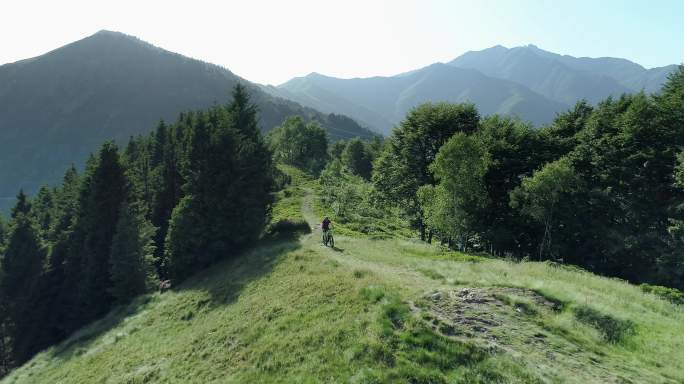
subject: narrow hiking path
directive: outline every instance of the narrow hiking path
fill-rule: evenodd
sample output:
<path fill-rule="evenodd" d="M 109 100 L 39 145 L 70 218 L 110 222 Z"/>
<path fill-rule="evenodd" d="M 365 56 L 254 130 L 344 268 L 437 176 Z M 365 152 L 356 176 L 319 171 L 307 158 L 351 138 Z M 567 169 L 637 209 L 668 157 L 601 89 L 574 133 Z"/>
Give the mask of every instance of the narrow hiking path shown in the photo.
<path fill-rule="evenodd" d="M 368 240 L 353 239 L 343 236 L 336 236 L 336 247 L 330 248 L 323 245 L 321 241 L 322 233 L 320 223 L 321 219 L 316 215 L 314 207 L 316 195 L 313 189 L 309 188 L 303 188 L 305 194 L 302 198 L 302 215 L 311 228 L 311 233 L 305 236 L 301 239 L 303 246 L 315 247 L 322 251 L 327 256 L 337 262 L 360 271 L 369 271 L 379 275 L 388 280 L 401 283 L 405 286 L 408 282 L 418 280 L 414 286 L 417 287 L 430 283 L 435 286 L 441 285 L 422 274 L 415 269 L 405 265 L 390 265 L 384 262 L 361 259 L 359 253 L 359 249 L 354 249 L 353 246 L 365 246 Z"/>

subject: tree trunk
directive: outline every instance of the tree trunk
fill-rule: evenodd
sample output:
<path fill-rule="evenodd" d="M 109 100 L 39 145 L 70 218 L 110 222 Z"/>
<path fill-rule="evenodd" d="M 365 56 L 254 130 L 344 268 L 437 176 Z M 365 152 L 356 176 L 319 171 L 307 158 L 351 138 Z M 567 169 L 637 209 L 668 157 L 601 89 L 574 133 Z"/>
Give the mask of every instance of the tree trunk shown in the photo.
<path fill-rule="evenodd" d="M 0 378 L 6 375 L 10 371 L 11 367 L 11 363 L 10 352 L 8 348 L 6 333 L 6 326 L 4 323 L 0 325 Z"/>

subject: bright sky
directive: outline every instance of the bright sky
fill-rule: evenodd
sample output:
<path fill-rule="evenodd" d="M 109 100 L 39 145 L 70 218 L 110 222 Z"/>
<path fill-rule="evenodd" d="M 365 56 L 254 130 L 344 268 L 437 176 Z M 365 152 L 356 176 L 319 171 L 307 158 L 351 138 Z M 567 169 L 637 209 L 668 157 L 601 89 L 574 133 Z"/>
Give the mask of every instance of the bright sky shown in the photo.
<path fill-rule="evenodd" d="M 317 0 L 167 1 L 137 0 L 62 0 L 58 1 L 2 0 L 0 16 L 0 63 L 11 62 L 41 54 L 104 29 L 124 32 L 171 51 L 224 66 L 246 79 L 260 83 L 277 84 L 313 72 L 346 78 L 396 74 L 440 61 L 448 61 L 469 50 L 479 50 L 498 44 L 508 47 L 531 44 L 550 51 L 577 56 L 603 56 L 624 57 L 648 67 L 684 62 L 684 0 L 579 0 L 567 1 L 545 0 L 424 0 L 420 1 L 350 0 L 333 1 Z"/>

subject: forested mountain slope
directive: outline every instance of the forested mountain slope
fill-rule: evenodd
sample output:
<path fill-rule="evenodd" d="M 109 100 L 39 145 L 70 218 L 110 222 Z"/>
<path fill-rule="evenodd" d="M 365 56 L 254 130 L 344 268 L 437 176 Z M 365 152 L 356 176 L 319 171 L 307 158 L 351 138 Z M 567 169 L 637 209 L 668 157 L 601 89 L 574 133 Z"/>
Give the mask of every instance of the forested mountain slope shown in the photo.
<path fill-rule="evenodd" d="M 143 296 L 39 355 L 4 379 L 3 383 L 71 383 L 94 382 L 121 383 L 335 382 L 526 383 L 676 383 L 684 380 L 681 325 L 684 320 L 682 309 L 622 281 L 599 277 L 579 269 L 549 263 L 505 261 L 445 251 L 438 247 L 402 238 L 398 231 L 393 238 L 372 239 L 341 224 L 336 235 L 336 249 L 319 245 L 320 232 L 315 226 L 322 211 L 317 184 L 298 176 L 286 192 L 280 193 L 274 217 L 295 222 L 305 219 L 314 231 L 301 237 L 265 241 L 233 260 L 215 266 L 166 293 Z"/>
<path fill-rule="evenodd" d="M 9 202 L 20 187 L 32 193 L 42 184 L 55 184 L 72 163 L 80 167 L 103 140 L 113 139 L 124 145 L 130 136 L 150 132 L 160 119 L 174 121 L 180 112 L 203 108 L 229 102 L 230 91 L 238 81 L 248 86 L 253 100 L 260 109 L 260 128 L 267 130 L 281 123 L 290 115 L 300 115 L 309 120 L 317 120 L 326 128 L 333 139 L 360 136 L 368 137 L 373 134 L 347 117 L 323 114 L 290 101 L 268 95 L 255 86 L 224 68 L 163 50 L 130 36 L 115 32 L 103 31 L 38 57 L 0 66 L 0 186 L 0 196 Z"/>

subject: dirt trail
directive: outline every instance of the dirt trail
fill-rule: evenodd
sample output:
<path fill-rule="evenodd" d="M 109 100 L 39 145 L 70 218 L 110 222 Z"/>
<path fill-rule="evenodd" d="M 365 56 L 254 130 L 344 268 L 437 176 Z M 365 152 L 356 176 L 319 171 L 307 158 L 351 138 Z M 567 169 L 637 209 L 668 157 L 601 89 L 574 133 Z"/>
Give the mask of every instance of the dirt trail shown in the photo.
<path fill-rule="evenodd" d="M 311 234 L 305 235 L 302 239 L 302 244 L 306 246 L 317 247 L 329 257 L 339 263 L 355 269 L 370 271 L 391 280 L 405 284 L 410 280 L 420 279 L 423 283 L 429 281 L 425 276 L 412 269 L 403 267 L 391 266 L 383 263 L 360 259 L 354 255 L 352 250 L 343 250 L 337 247 L 333 248 L 324 247 L 321 243 L 321 235 L 320 221 L 313 209 L 314 204 L 315 192 L 309 188 L 303 188 L 306 194 L 302 199 L 302 215 L 312 229 Z M 344 247 L 345 241 L 345 236 L 336 237 L 336 243 Z"/>
<path fill-rule="evenodd" d="M 306 221 L 308 222 L 312 229 L 312 234 L 316 233 L 320 234 L 320 227 L 317 221 L 319 221 L 314 212 L 313 207 L 314 191 L 309 188 L 303 188 L 306 194 L 302 199 L 302 213 Z"/>

